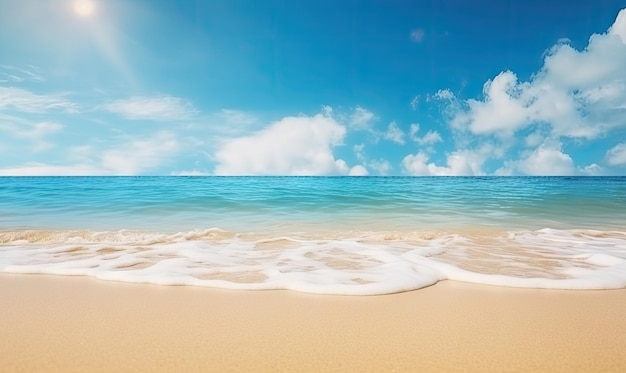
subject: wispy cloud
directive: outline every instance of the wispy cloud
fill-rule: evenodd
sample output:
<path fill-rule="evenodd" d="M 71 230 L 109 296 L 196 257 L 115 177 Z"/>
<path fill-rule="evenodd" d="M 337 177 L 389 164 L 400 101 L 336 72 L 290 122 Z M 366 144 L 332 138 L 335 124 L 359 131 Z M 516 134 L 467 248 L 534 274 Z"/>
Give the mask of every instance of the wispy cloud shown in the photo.
<path fill-rule="evenodd" d="M 350 117 L 348 122 L 350 127 L 356 130 L 365 130 L 371 128 L 372 124 L 376 117 L 372 112 L 359 106 L 358 105 Z"/>
<path fill-rule="evenodd" d="M 242 125 L 244 126 L 253 124 L 257 122 L 257 118 L 250 114 L 243 111 L 237 110 L 227 109 L 223 109 L 219 112 L 219 116 L 229 124 L 236 125 Z"/>
<path fill-rule="evenodd" d="M 28 65 L 24 68 L 8 65 L 0 65 L 0 77 L 4 77 L 3 82 L 15 82 L 17 83 L 27 81 L 38 82 L 42 82 L 45 80 L 39 73 L 39 68 L 33 65 Z"/>
<path fill-rule="evenodd" d="M 62 125 L 58 123 L 50 121 L 33 121 L 29 119 L 8 115 L 0 114 L 0 134 L 4 133 L 10 137 L 12 142 L 19 144 L 21 152 L 29 150 L 35 152 L 39 152 L 52 148 L 56 145 L 48 142 L 46 138 L 50 135 L 59 132 L 63 129 Z M 27 142 L 26 146 L 21 140 Z"/>
<path fill-rule="evenodd" d="M 405 143 L 404 136 L 405 138 L 405 133 L 400 128 L 395 121 L 392 122 L 388 124 L 387 130 L 384 135 L 384 138 L 395 143 L 403 145 Z"/>
<path fill-rule="evenodd" d="M 30 162 L 20 165 L 0 168 L 0 175 L 30 175 L 34 176 L 55 175 L 139 175 L 148 173 L 171 162 L 180 149 L 179 141 L 173 133 L 163 131 L 151 136 L 123 138 L 119 144 L 99 150 L 92 145 L 82 145 L 70 147 L 66 152 L 66 159 L 53 162 Z"/>
<path fill-rule="evenodd" d="M 411 41 L 415 42 L 416 43 L 420 43 L 424 41 L 425 33 L 425 31 L 421 28 L 416 28 L 411 31 L 410 36 Z"/>
<path fill-rule="evenodd" d="M 19 126 L 13 123 L 5 122 L 0 122 L 0 130 L 8 133 L 14 136 L 14 137 L 30 139 L 40 139 L 50 134 L 58 132 L 64 127 L 56 122 L 40 122 Z"/>
<path fill-rule="evenodd" d="M 100 170 L 90 165 L 57 165 L 35 162 L 31 162 L 24 165 L 4 168 L 0 168 L 0 176 L 58 176 L 56 175 L 74 176 L 103 175 Z"/>
<path fill-rule="evenodd" d="M 44 113 L 55 110 L 58 110 L 70 113 L 78 113 L 78 108 L 76 104 L 67 100 L 59 95 L 40 95 L 20 88 L 12 87 L 0 87 L 0 109 L 11 109 L 25 113 Z"/>
<path fill-rule="evenodd" d="M 122 116 L 127 119 L 138 120 L 175 121 L 189 119 L 198 112 L 190 102 L 181 98 L 172 96 L 165 96 L 143 97 L 136 96 L 131 98 L 112 101 L 105 105 L 105 109 L 111 112 Z"/>
<path fill-rule="evenodd" d="M 163 131 L 150 137 L 138 139 L 132 139 L 114 148 L 105 151 L 100 157 L 102 167 L 110 173 L 117 175 L 137 175 L 161 165 L 169 159 L 179 151 L 180 145 L 175 135 L 169 132 Z"/>

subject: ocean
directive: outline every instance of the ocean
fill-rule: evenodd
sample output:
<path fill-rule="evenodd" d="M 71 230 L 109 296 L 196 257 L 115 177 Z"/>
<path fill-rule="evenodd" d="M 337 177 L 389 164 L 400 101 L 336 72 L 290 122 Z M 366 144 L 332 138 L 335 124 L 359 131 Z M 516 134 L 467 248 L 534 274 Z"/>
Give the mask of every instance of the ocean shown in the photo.
<path fill-rule="evenodd" d="M 83 275 L 106 280 L 171 285 L 185 285 L 247 290 L 280 289 L 322 294 L 373 295 L 415 290 L 446 280 L 515 287 L 569 289 L 609 289 L 626 287 L 626 177 L 1 177 L 0 182 L 0 273 Z"/>

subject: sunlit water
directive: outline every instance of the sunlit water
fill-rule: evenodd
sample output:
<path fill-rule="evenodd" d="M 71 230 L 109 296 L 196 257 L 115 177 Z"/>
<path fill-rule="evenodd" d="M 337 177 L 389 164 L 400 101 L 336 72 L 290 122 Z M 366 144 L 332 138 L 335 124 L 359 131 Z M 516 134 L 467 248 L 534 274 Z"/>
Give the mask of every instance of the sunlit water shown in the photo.
<path fill-rule="evenodd" d="M 190 285 L 237 289 L 287 289 L 312 293 L 366 295 L 419 289 L 445 279 L 506 286 L 573 289 L 626 288 L 626 178 L 500 178 L 320 177 L 67 177 L 43 178 L 0 178 L 0 272 L 86 275 L 109 280 L 174 285 Z"/>

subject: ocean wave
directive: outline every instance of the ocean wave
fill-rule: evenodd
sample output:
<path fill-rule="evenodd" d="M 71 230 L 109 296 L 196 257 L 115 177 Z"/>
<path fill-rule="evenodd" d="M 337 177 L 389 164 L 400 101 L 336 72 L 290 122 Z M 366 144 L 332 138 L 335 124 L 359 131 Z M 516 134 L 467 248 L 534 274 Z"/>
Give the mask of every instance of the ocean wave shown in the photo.
<path fill-rule="evenodd" d="M 164 285 L 185 285 L 247 290 L 282 289 L 322 294 L 369 295 L 392 293 L 419 289 L 443 280 L 450 280 L 515 287 L 569 289 L 609 289 L 626 287 L 626 233 L 619 231 L 552 229 L 510 231 L 493 229 L 464 229 L 441 231 L 388 231 L 262 232 L 243 233 L 213 228 L 174 233 L 123 230 L 115 231 L 65 230 L 22 230 L 0 231 L 0 272 L 90 276 L 106 280 Z"/>

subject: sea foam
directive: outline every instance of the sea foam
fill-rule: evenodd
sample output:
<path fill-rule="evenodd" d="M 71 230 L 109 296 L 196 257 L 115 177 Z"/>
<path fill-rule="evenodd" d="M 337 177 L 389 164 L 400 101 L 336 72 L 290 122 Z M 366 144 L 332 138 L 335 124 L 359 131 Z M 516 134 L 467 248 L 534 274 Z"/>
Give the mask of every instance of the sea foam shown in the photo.
<path fill-rule="evenodd" d="M 500 230 L 419 231 L 367 231 L 263 233 L 239 233 L 215 228 L 170 234 L 154 232 L 128 231 L 16 230 L 0 232 L 0 272 L 90 276 L 105 280 L 164 285 L 185 285 L 246 290 L 281 289 L 320 294 L 367 295 L 385 294 L 419 289 L 446 280 L 515 287 L 566 289 L 610 289 L 626 287 L 626 234 L 618 231 L 541 229 L 512 231 Z"/>

